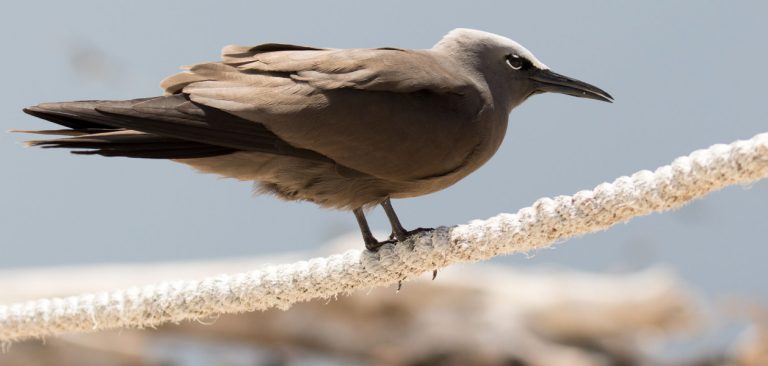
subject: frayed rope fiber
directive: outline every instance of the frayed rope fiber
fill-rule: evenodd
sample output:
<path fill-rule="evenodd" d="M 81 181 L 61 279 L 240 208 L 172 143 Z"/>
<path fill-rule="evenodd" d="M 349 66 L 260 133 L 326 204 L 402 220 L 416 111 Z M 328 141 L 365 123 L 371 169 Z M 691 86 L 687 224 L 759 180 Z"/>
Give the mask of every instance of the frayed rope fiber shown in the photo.
<path fill-rule="evenodd" d="M 514 214 L 501 214 L 486 220 L 477 220 L 464 225 L 444 227 L 414 237 L 406 243 L 383 246 L 377 253 L 355 250 L 337 255 L 289 264 L 272 266 L 245 273 L 207 278 L 199 281 L 166 282 L 143 287 L 62 298 L 43 299 L 0 307 L 0 342 L 72 332 L 84 332 L 125 327 L 152 327 L 168 322 L 205 318 L 216 315 L 274 308 L 287 309 L 294 303 L 317 298 L 326 298 L 360 289 L 393 284 L 400 280 L 455 263 L 483 260 L 494 256 L 538 249 L 569 237 L 601 230 L 634 217 L 678 207 L 698 197 L 732 184 L 746 184 L 768 176 L 768 132 L 747 140 L 696 151 L 652 172 L 641 171 L 572 195 L 541 199 Z"/>

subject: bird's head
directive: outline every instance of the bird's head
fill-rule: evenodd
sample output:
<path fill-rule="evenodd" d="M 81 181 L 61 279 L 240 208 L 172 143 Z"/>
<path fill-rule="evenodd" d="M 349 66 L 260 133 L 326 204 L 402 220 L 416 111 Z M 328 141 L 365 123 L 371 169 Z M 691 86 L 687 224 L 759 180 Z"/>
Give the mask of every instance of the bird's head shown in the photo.
<path fill-rule="evenodd" d="M 553 72 L 527 49 L 513 40 L 494 34 L 476 30 L 460 28 L 449 32 L 434 48 L 441 49 L 472 69 L 487 81 L 492 91 L 506 94 L 506 98 L 515 106 L 534 94 L 550 92 L 603 101 L 612 102 L 613 97 L 602 89 L 584 82 Z"/>

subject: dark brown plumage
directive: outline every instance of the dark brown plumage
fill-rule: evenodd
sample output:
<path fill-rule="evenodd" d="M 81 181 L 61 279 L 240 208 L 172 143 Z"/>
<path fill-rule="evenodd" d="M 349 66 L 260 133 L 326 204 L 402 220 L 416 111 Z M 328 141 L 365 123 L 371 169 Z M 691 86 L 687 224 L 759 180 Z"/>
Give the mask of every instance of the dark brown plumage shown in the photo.
<path fill-rule="evenodd" d="M 479 31 L 461 29 L 453 31 L 430 50 L 408 50 L 393 48 L 365 49 L 326 49 L 270 43 L 253 47 L 226 46 L 221 61 L 196 65 L 161 82 L 166 96 L 122 101 L 92 101 L 47 103 L 25 109 L 27 113 L 64 126 L 66 130 L 26 131 L 68 137 L 28 142 L 33 146 L 74 149 L 74 153 L 140 158 L 171 159 L 205 172 L 257 183 L 259 190 L 292 200 L 308 200 L 325 207 L 354 210 L 369 249 L 379 245 L 368 229 L 361 208 L 382 203 L 393 225 L 393 236 L 402 241 L 409 233 L 400 226 L 388 199 L 423 195 L 446 188 L 480 167 L 495 153 L 504 137 L 509 111 L 533 94 L 550 91 L 609 101 L 608 93 L 587 84 L 553 73 L 522 46 L 506 38 Z"/>

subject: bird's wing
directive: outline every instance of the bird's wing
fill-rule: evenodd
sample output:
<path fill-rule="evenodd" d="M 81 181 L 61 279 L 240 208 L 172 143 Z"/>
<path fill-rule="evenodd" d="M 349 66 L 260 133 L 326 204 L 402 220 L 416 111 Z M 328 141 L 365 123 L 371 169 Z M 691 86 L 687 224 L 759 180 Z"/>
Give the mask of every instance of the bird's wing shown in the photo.
<path fill-rule="evenodd" d="M 65 138 L 28 141 L 28 145 L 49 148 L 63 148 L 74 149 L 73 153 L 142 158 L 177 159 L 214 156 L 240 151 L 250 151 L 289 156 L 319 161 L 332 162 L 329 158 L 308 150 L 298 149 L 283 141 L 262 125 L 213 108 L 191 102 L 186 94 L 118 101 L 86 101 L 45 103 L 23 109 L 29 114 L 69 128 L 65 130 L 14 131 L 39 134 L 72 137 Z"/>
<path fill-rule="evenodd" d="M 345 166 L 379 177 L 398 180 L 407 180 L 445 174 L 460 167 L 478 144 L 473 122 L 483 105 L 476 84 L 448 60 L 441 59 L 426 51 L 391 49 L 367 49 L 327 50 L 296 46 L 270 44 L 253 47 L 230 46 L 223 49 L 223 62 L 198 64 L 163 81 L 166 92 L 187 94 L 192 101 L 227 112 L 263 125 L 282 139 L 296 147 L 318 152 Z"/>
<path fill-rule="evenodd" d="M 275 44 L 266 44 L 253 47 L 227 46 L 222 51 L 222 62 L 215 64 L 231 66 L 240 73 L 253 75 L 257 74 L 288 77 L 293 80 L 307 83 L 314 88 L 321 90 L 348 88 L 375 91 L 385 91 L 406 93 L 424 90 L 440 93 L 450 93 L 461 94 L 474 85 L 472 81 L 456 71 L 450 61 L 436 58 L 428 51 L 409 50 L 393 48 L 363 49 L 320 49 L 302 46 Z M 202 64 L 191 67 L 189 71 L 175 75 L 163 81 L 160 85 L 169 93 L 177 93 L 187 85 L 198 81 L 217 80 L 216 71 L 225 73 L 232 70 L 224 68 L 206 68 L 212 64 Z"/>

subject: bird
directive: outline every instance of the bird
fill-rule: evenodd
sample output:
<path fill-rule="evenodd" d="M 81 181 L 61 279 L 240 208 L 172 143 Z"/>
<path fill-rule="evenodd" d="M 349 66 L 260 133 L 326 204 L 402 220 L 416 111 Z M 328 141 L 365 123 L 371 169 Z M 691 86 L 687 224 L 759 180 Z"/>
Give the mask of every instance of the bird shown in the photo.
<path fill-rule="evenodd" d="M 278 43 L 223 47 L 221 60 L 191 65 L 162 81 L 163 95 L 129 100 L 98 100 L 46 103 L 24 108 L 24 112 L 62 126 L 51 130 L 18 130 L 14 131 L 52 136 L 25 142 L 29 146 L 70 149 L 74 154 L 168 160 L 187 165 L 198 171 L 255 183 L 255 192 L 271 194 L 281 199 L 309 201 L 325 208 L 353 211 L 367 250 L 376 251 L 384 244 L 402 242 L 425 229 L 405 230 L 397 216 L 390 200 L 425 195 L 445 189 L 477 170 L 495 154 L 504 139 L 511 111 L 533 95 L 550 92 L 612 103 L 614 97 L 598 87 L 554 72 L 520 44 L 508 38 L 480 30 L 461 28 L 450 31 L 429 49 L 410 49 L 390 47 L 344 49 L 324 48 Z M 380 204 L 393 228 L 389 239 L 379 241 L 372 233 L 364 213 Z"/>

